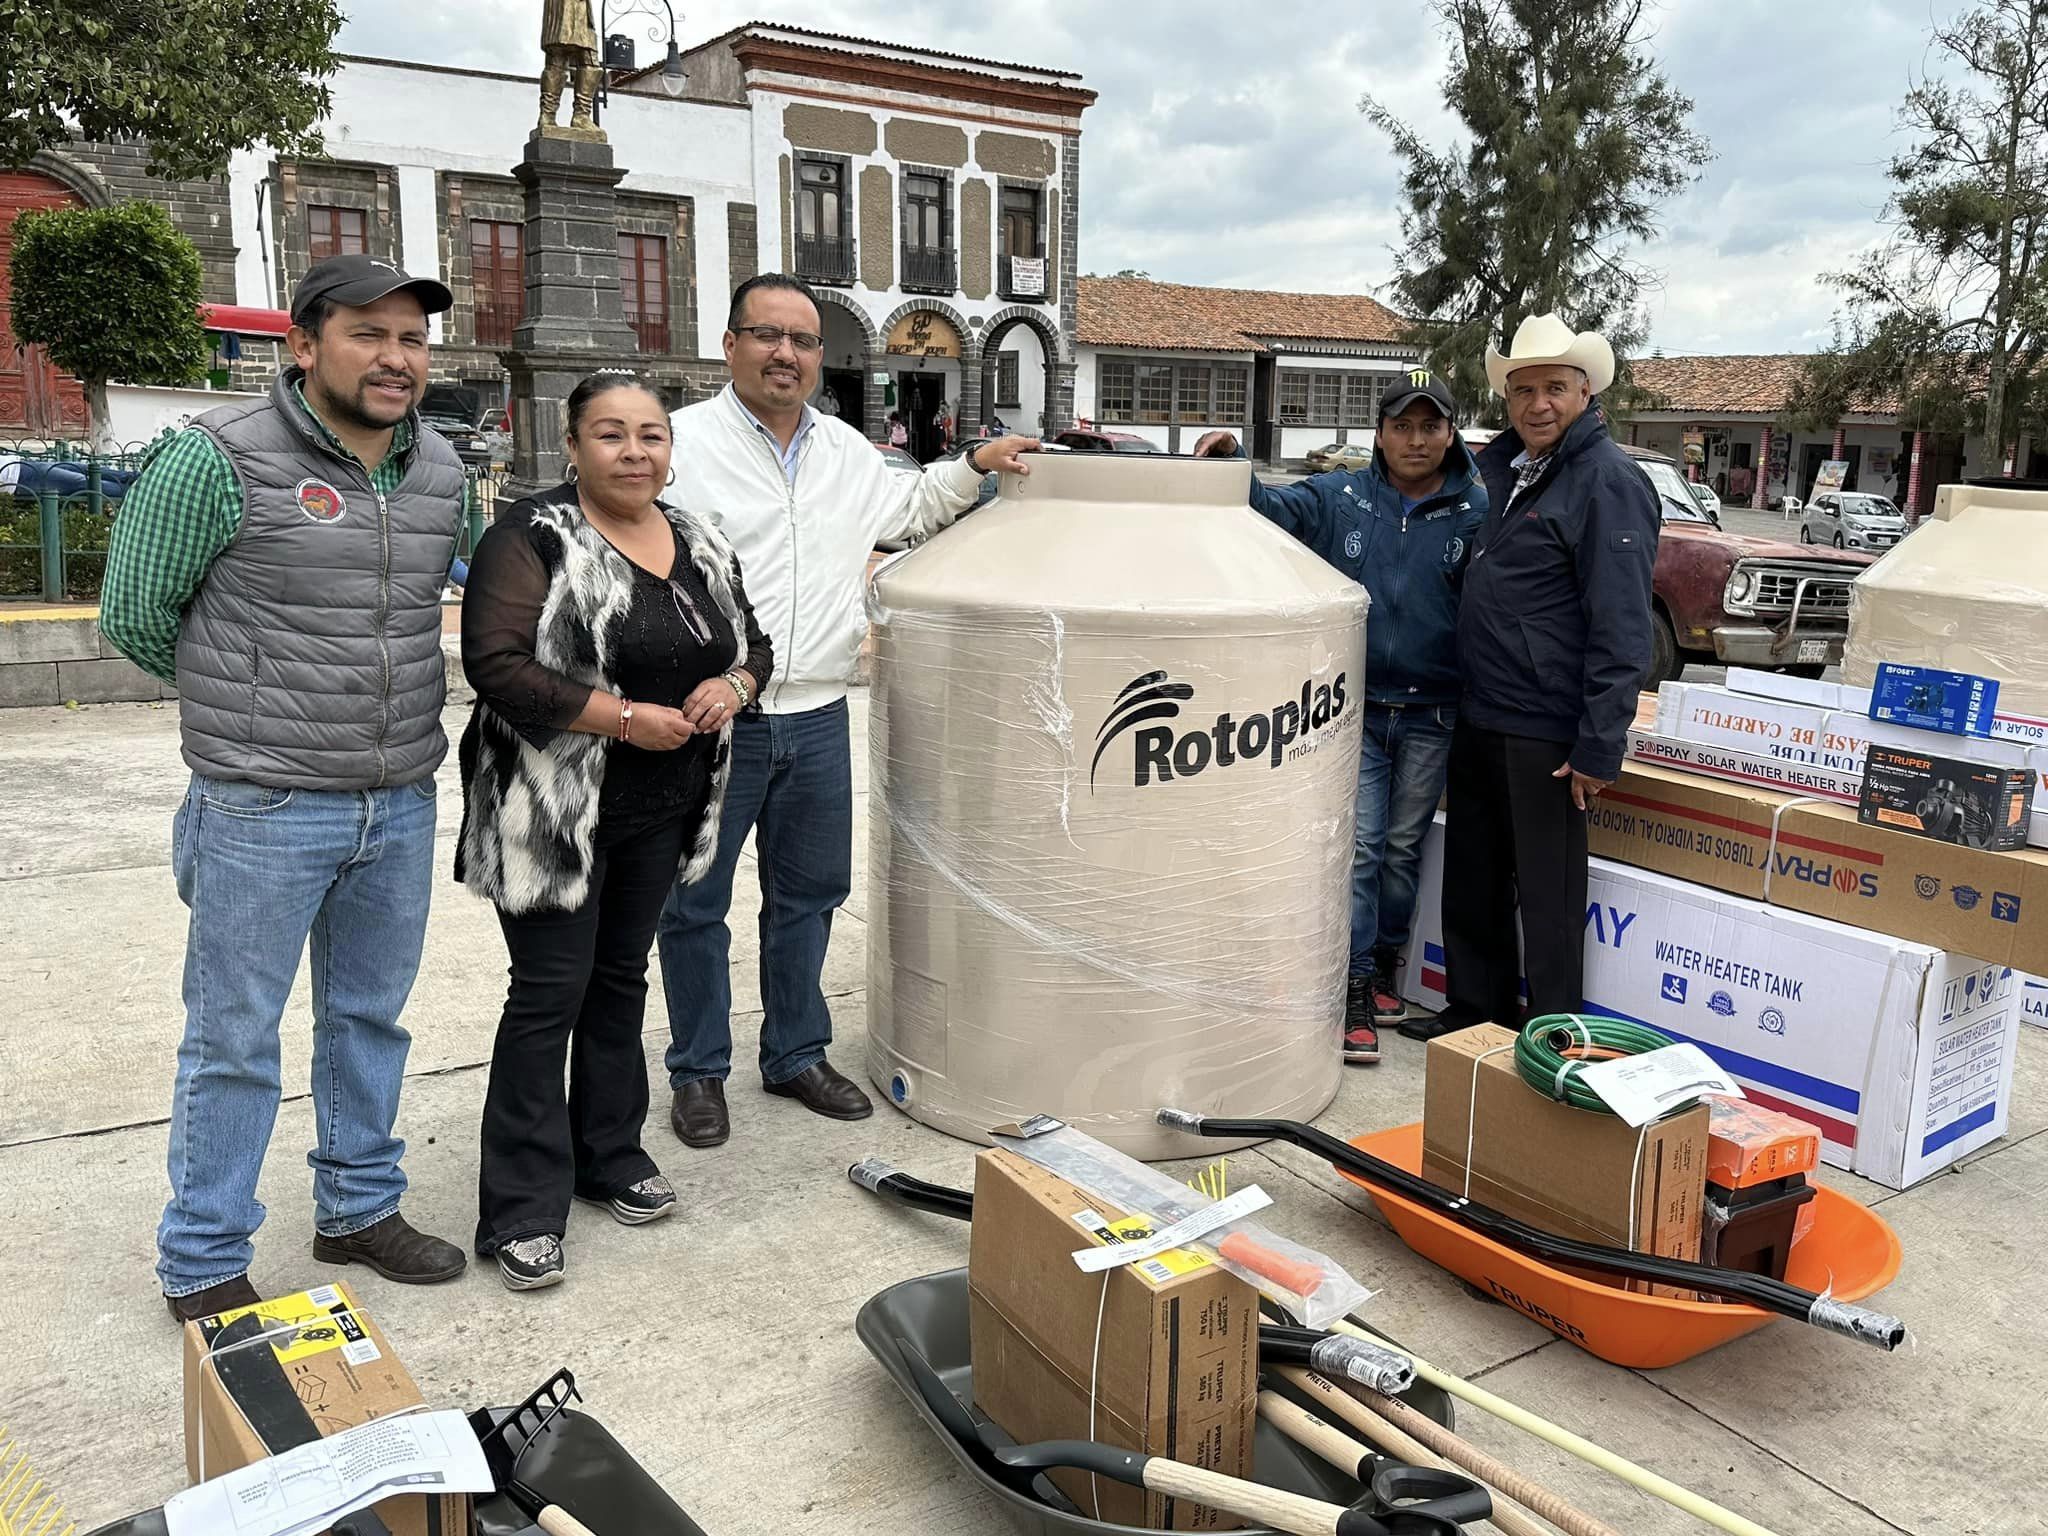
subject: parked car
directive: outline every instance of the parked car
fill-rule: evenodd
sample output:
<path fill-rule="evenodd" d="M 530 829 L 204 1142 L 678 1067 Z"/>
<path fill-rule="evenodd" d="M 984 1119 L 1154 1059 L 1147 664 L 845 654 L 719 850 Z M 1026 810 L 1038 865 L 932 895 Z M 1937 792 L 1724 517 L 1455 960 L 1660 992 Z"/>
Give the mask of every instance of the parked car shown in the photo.
<path fill-rule="evenodd" d="M 1887 496 L 1859 492 L 1825 492 L 1805 508 L 1800 527 L 1801 544 L 1824 544 L 1855 550 L 1885 550 L 1906 536 L 1909 528 L 1901 511 Z"/>
<path fill-rule="evenodd" d="M 491 463 L 509 465 L 513 457 L 514 443 L 510 412 L 505 406 L 487 409 L 476 422 L 476 429 L 483 441 Z"/>
<path fill-rule="evenodd" d="M 1372 454 L 1368 446 L 1357 443 L 1332 443 L 1310 451 L 1306 457 L 1306 467 L 1312 473 L 1334 470 L 1356 470 L 1364 468 L 1371 462 Z"/>
<path fill-rule="evenodd" d="M 421 421 L 448 441 L 466 466 L 481 466 L 491 462 L 492 450 L 484 434 L 476 425 L 483 413 L 477 391 L 456 385 L 438 383 L 429 385 L 422 395 L 418 410 Z"/>
<path fill-rule="evenodd" d="M 1664 520 L 1653 578 L 1653 661 L 1647 687 L 1678 677 L 1689 662 L 1775 668 L 1815 677 L 1840 660 L 1846 635 L 1851 584 L 1873 560 L 1868 554 L 1727 532 L 1694 495 L 1677 462 L 1649 450 L 1627 447 L 1658 496 Z"/>
<path fill-rule="evenodd" d="M 886 443 L 876 443 L 875 446 L 883 456 L 886 464 L 892 471 L 900 474 L 915 475 L 922 473 L 923 468 L 913 456 L 903 449 Z"/>
<path fill-rule="evenodd" d="M 1691 495 L 1718 525 L 1721 512 L 1724 510 L 1721 500 L 1711 486 L 1705 482 L 1687 479 L 1685 482 Z"/>
<path fill-rule="evenodd" d="M 1051 439 L 1054 445 L 1075 451 L 1159 454 L 1165 451 L 1148 439 L 1132 434 L 1092 428 L 1067 429 Z"/>

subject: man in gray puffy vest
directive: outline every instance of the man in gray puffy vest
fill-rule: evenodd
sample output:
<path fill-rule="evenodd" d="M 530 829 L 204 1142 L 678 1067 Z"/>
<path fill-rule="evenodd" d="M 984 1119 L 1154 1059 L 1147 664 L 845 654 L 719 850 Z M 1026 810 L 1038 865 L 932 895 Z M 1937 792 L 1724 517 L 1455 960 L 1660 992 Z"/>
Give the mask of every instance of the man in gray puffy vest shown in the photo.
<path fill-rule="evenodd" d="M 431 891 L 436 813 L 434 772 L 445 754 L 440 599 L 462 515 L 463 468 L 453 449 L 415 414 L 428 374 L 428 316 L 452 306 L 448 288 L 356 254 L 319 262 L 298 285 L 287 342 L 294 361 L 265 398 L 210 411 L 155 451 L 116 519 L 104 585 L 101 629 L 126 655 L 179 688 L 182 754 L 193 776 L 172 828 L 172 869 L 190 916 L 183 986 L 187 1020 L 177 1062 L 167 1160 L 172 1193 L 158 1232 L 158 1276 L 172 1314 L 183 1321 L 254 1303 L 252 1238 L 266 1214 L 255 1193 L 281 1094 L 279 1024 L 307 942 L 311 942 L 314 1257 L 330 1263 L 362 1262 L 393 1281 L 452 1280 L 465 1266 L 461 1248 L 414 1230 L 397 1209 L 406 1185 L 394 1126 L 410 1037 L 398 1022 L 420 960 Z"/>

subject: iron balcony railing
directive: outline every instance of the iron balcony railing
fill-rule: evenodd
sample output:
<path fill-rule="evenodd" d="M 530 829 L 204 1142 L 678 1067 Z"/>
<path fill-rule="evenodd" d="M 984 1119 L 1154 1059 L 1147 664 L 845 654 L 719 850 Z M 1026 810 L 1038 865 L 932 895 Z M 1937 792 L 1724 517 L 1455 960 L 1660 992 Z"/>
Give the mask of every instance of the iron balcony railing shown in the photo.
<path fill-rule="evenodd" d="M 957 287 L 956 253 L 950 247 L 930 248 L 905 245 L 902 249 L 902 286 L 907 289 L 952 293 Z"/>
<path fill-rule="evenodd" d="M 804 278 L 830 283 L 852 283 L 855 278 L 855 244 L 850 237 L 799 237 L 795 239 L 793 252 L 797 275 Z"/>

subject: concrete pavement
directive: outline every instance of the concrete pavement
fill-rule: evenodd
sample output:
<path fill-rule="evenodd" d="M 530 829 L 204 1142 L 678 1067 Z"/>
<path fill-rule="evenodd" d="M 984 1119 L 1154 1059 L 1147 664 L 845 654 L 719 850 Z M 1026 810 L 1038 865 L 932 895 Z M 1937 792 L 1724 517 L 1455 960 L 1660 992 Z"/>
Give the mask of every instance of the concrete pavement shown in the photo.
<path fill-rule="evenodd" d="M 752 1067 L 758 996 L 751 864 L 735 905 L 735 1139 L 715 1152 L 687 1152 L 657 1118 L 646 1143 L 680 1187 L 682 1211 L 658 1226 L 626 1230 L 584 1207 L 571 1217 L 569 1281 L 555 1291 L 514 1297 L 485 1269 L 443 1288 L 408 1288 L 311 1262 L 304 986 L 286 1022 L 287 1100 L 266 1165 L 255 1280 L 279 1293 L 345 1275 L 380 1320 L 434 1403 L 457 1408 L 518 1397 L 562 1363 L 575 1370 L 589 1405 L 714 1536 L 767 1532 L 944 1536 L 1002 1528 L 852 1335 L 858 1305 L 893 1281 L 965 1263 L 966 1230 L 949 1221 L 883 1208 L 845 1182 L 846 1164 L 871 1151 L 944 1183 L 969 1184 L 973 1150 L 884 1109 L 865 1124 L 832 1124 L 760 1093 Z M 1379 1292 L 1368 1315 L 1422 1353 L 1784 1534 L 1946 1536 L 2039 1529 L 2047 1389 L 2048 1033 L 2024 1029 L 2010 1136 L 1903 1195 L 1833 1172 L 1827 1181 L 1881 1207 L 1906 1244 L 1905 1270 L 1883 1300 L 1914 1328 L 1913 1344 L 1890 1357 L 1783 1322 L 1672 1371 L 1636 1374 L 1592 1359 L 1506 1308 L 1482 1302 L 1392 1238 L 1361 1193 L 1292 1149 L 1255 1150 L 1233 1157 L 1233 1188 L 1257 1180 L 1276 1198 L 1270 1225 L 1324 1247 Z M 185 925 L 168 870 L 168 821 L 184 785 L 173 704 L 0 712 L 0 1217 L 0 1413 L 83 1529 L 162 1500 L 183 1483 L 178 1343 L 151 1276 Z M 451 762 L 441 782 L 442 880 L 409 1022 L 416 1038 L 403 1118 L 414 1220 L 466 1244 L 475 1218 L 476 1129 L 505 968 L 494 915 L 446 877 L 459 800 Z M 1460 1409 L 1461 1430 L 1636 1536 L 1706 1528 L 1474 1410 Z M 1346 1136 L 1418 1117 L 1422 1047 L 1390 1036 L 1381 1066 L 1351 1071 L 1323 1126 Z M 865 1044 L 865 882 L 858 880 L 826 967 L 843 1066 L 858 1072 Z M 658 1082 L 663 1029 L 657 986 L 646 1046 Z M 866 751 L 856 737 L 857 809 L 866 813 Z"/>

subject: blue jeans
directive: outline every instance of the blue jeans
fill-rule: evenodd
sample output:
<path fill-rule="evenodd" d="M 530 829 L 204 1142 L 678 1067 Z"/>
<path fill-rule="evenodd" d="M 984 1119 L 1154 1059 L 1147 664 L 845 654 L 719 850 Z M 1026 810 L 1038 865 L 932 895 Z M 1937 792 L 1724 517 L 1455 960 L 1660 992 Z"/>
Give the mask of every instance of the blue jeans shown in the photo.
<path fill-rule="evenodd" d="M 312 1093 L 315 1113 L 314 1198 L 316 1228 L 327 1235 L 347 1235 L 395 1212 L 406 1185 L 398 1164 L 404 1145 L 393 1133 L 410 1038 L 398 1021 L 418 968 L 432 888 L 436 807 L 434 782 L 366 792 L 283 790 L 195 775 L 173 826 L 173 866 L 179 893 L 191 912 L 183 984 L 186 1025 L 178 1056 L 167 1161 L 172 1193 L 160 1223 L 158 1275 L 166 1295 L 187 1294 L 247 1273 L 265 1210 L 255 1195 L 281 1095 L 279 1024 L 309 938 L 311 943 Z"/>
<path fill-rule="evenodd" d="M 1375 952 L 1400 948 L 1408 942 L 1412 927 L 1423 845 L 1444 790 L 1456 714 L 1455 707 L 1390 707 L 1367 704 L 1363 710 L 1361 761 L 1356 794 L 1350 975 L 1373 974 Z"/>
<path fill-rule="evenodd" d="M 734 721 L 731 763 L 715 863 L 699 882 L 675 885 L 661 914 L 657 936 L 672 1037 L 665 1061 L 672 1087 L 729 1075 L 731 1060 L 730 931 L 726 923 L 735 871 L 748 830 L 758 827 L 756 852 L 761 886 L 759 981 L 764 1010 L 759 1056 L 763 1081 L 785 1083 L 826 1058 L 832 1024 L 820 984 L 833 913 L 850 894 L 852 805 L 848 706 L 843 699 L 822 709 L 789 715 L 746 714 Z"/>

